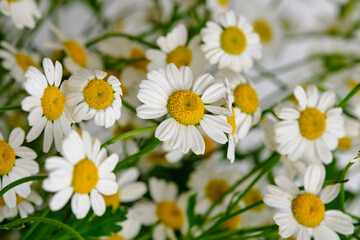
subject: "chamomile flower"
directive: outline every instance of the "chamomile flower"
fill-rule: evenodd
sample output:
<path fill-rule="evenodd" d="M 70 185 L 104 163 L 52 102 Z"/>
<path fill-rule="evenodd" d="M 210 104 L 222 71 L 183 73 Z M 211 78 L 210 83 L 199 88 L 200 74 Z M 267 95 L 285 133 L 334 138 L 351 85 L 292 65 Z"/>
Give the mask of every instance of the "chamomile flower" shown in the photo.
<path fill-rule="evenodd" d="M 107 158 L 106 148 L 101 149 L 100 142 L 96 139 L 93 141 L 87 131 L 81 132 L 81 136 L 74 129 L 63 141 L 62 153 L 63 157 L 51 157 L 45 160 L 45 168 L 49 173 L 49 177 L 43 181 L 43 189 L 50 192 L 55 192 L 50 201 L 49 206 L 52 211 L 61 210 L 71 197 L 71 207 L 72 211 L 78 219 L 84 218 L 89 211 L 91 207 L 96 215 L 101 216 L 105 211 L 105 201 L 102 195 L 112 195 L 117 192 L 118 186 L 115 180 L 115 174 L 112 172 L 118 161 L 118 156 L 114 154 Z"/>
<path fill-rule="evenodd" d="M 120 82 L 116 77 L 112 75 L 105 79 L 107 77 L 107 73 L 99 70 L 92 71 L 88 70 L 82 70 L 71 76 L 68 81 L 68 92 L 66 96 L 66 104 L 73 107 L 72 116 L 75 122 L 79 122 L 83 120 L 88 120 L 94 118 L 95 124 L 99 126 L 110 127 L 121 117 L 121 108 L 122 104 L 121 100 L 122 90 L 120 86 Z"/>
<path fill-rule="evenodd" d="M 173 183 L 154 178 L 150 178 L 149 183 L 149 189 L 151 197 L 154 202 L 148 201 L 143 201 L 138 203 L 133 207 L 138 213 L 141 221 L 143 225 L 148 225 L 157 224 L 152 235 L 153 239 L 164 240 L 168 238 L 172 239 L 176 239 L 174 231 L 178 230 L 183 233 L 187 231 L 188 225 L 186 213 L 187 195 L 184 194 L 178 197 L 178 191 L 177 186 Z"/>
<path fill-rule="evenodd" d="M 38 18 L 37 19 L 41 18 L 41 13 L 36 4 L 34 0 L 1 0 L 0 3 L 0 10 L 3 14 L 7 16 L 11 16 L 16 28 L 23 29 L 24 27 L 33 28 L 34 28 L 36 23 L 35 19 Z"/>
<path fill-rule="evenodd" d="M 232 11 L 227 11 L 227 12 L 219 14 L 219 22 L 212 22 L 214 21 L 207 22 L 206 27 L 201 30 L 202 41 L 204 42 L 202 49 L 205 54 L 205 57 L 209 60 L 210 64 L 218 64 L 218 69 L 229 69 L 235 72 L 240 72 L 249 70 L 253 65 L 253 59 L 259 59 L 262 57 L 260 41 L 259 35 L 253 31 L 251 24 L 246 19 L 244 16 L 238 16 Z"/>
<path fill-rule="evenodd" d="M 191 68 L 195 76 L 196 77 L 205 72 L 205 60 L 204 55 L 200 47 L 200 37 L 198 36 L 193 37 L 187 45 L 188 37 L 188 31 L 184 24 L 180 24 L 165 36 L 161 36 L 156 40 L 157 44 L 160 48 L 160 50 L 150 49 L 146 51 L 146 55 L 150 62 L 148 66 L 148 70 L 157 70 L 161 68 L 165 69 L 166 64 L 174 63 L 178 69 L 182 66 L 187 66 Z"/>
<path fill-rule="evenodd" d="M 71 128 L 70 126 L 72 121 L 67 107 L 65 103 L 64 92 L 63 88 L 64 84 L 61 84 L 62 76 L 62 66 L 57 60 L 54 66 L 50 59 L 46 58 L 43 61 L 44 74 L 34 67 L 29 67 L 25 74 L 26 80 L 24 84 L 26 91 L 31 95 L 22 100 L 21 105 L 23 110 L 29 112 L 28 119 L 29 125 L 32 126 L 26 137 L 26 141 L 30 142 L 36 139 L 44 129 L 44 134 L 43 151 L 48 152 L 54 138 L 55 145 L 58 152 L 61 148 L 61 144 L 62 138 L 70 132 Z"/>
<path fill-rule="evenodd" d="M 212 11 L 214 17 L 215 16 L 216 18 L 216 14 L 223 12 L 225 12 L 230 9 L 230 7 L 232 0 L 206 0 L 206 5 L 208 9 Z"/>
<path fill-rule="evenodd" d="M 215 83 L 214 78 L 209 74 L 205 74 L 199 77 L 194 81 L 191 69 L 188 67 L 181 67 L 179 71 L 174 64 L 168 64 L 165 71 L 162 69 L 148 73 L 148 80 L 143 80 L 140 84 L 140 89 L 137 97 L 144 104 L 137 108 L 137 116 L 144 119 L 152 119 L 167 115 L 167 119 L 161 122 L 155 132 L 155 137 L 159 139 L 172 149 L 177 149 L 186 154 L 190 149 L 196 154 L 203 154 L 205 150 L 205 142 L 200 132 L 197 128 L 198 123 L 207 135 L 215 141 L 223 144 L 227 142 L 227 138 L 225 134 L 231 132 L 231 126 L 218 115 L 226 115 L 230 114 L 228 109 L 215 105 L 214 103 L 225 97 L 226 87 L 221 83 Z M 210 112 L 217 115 L 209 115 L 206 111 Z"/>
<path fill-rule="evenodd" d="M 351 217 L 337 210 L 326 210 L 325 205 L 335 199 L 340 190 L 340 184 L 332 185 L 326 187 L 322 189 L 325 177 L 325 169 L 323 165 L 313 164 L 306 169 L 304 180 L 304 187 L 305 191 L 301 192 L 291 180 L 284 176 L 279 176 L 275 177 L 275 182 L 278 186 L 268 185 L 267 189 L 270 193 L 264 197 L 264 203 L 272 207 L 283 209 L 285 212 L 276 213 L 273 219 L 279 227 L 279 232 L 282 238 L 286 238 L 296 234 L 296 239 L 310 240 L 309 229 L 313 230 L 314 240 L 327 239 L 340 239 L 336 232 L 347 235 L 353 233 L 354 229 Z"/>
<path fill-rule="evenodd" d="M 25 132 L 20 128 L 14 128 L 11 132 L 7 143 L 0 132 L 0 190 L 16 180 L 38 173 L 39 167 L 36 161 L 34 160 L 38 155 L 31 149 L 22 145 L 25 137 Z M 31 182 L 27 182 L 17 186 L 11 189 L 4 194 L 2 200 L 8 208 L 15 208 L 18 199 L 17 195 L 22 198 L 26 198 L 31 192 L 30 187 Z"/>
<path fill-rule="evenodd" d="M 88 69 L 93 70 L 98 69 L 102 69 L 103 66 L 102 61 L 100 56 L 94 52 L 88 51 L 85 47 L 85 41 L 82 39 L 70 39 L 58 28 L 54 24 L 49 23 L 48 25 L 54 34 L 56 35 L 60 42 L 48 42 L 44 43 L 47 48 L 54 50 L 61 50 L 65 51 L 67 56 L 64 59 L 64 64 L 65 68 L 73 74 L 82 69 Z"/>
<path fill-rule="evenodd" d="M 147 189 L 146 184 L 137 180 L 140 174 L 138 169 L 134 167 L 126 169 L 120 172 L 117 178 L 118 191 L 114 194 L 109 196 L 103 195 L 105 202 L 106 206 L 112 206 L 115 210 L 121 203 L 132 202 L 142 197 L 146 193 Z"/>
<path fill-rule="evenodd" d="M 345 134 L 343 123 L 342 108 L 331 108 L 335 102 L 335 94 L 332 90 L 319 94 L 317 87 L 314 85 L 309 85 L 305 91 L 299 84 L 294 90 L 294 95 L 298 102 L 296 108 L 288 107 L 280 108 L 276 111 L 277 117 L 282 120 L 275 125 L 275 140 L 278 144 L 277 149 L 280 154 L 287 155 L 290 160 L 294 161 L 300 159 L 307 161 L 308 163 L 323 162 L 327 164 L 332 161 L 332 155 L 331 151 L 337 147 L 338 143 L 338 139 L 342 138 Z"/>
<path fill-rule="evenodd" d="M 10 44 L 8 42 L 2 41 L 1 44 L 2 50 L 0 50 L 0 56 L 3 60 L 2 65 L 5 69 L 9 70 L 11 74 L 15 79 L 18 82 L 23 83 L 25 79 L 24 75 L 28 67 L 32 66 L 38 68 L 38 64 L 39 60 L 38 56 L 33 54 L 29 54 L 21 50 L 19 50 L 14 47 Z"/>
<path fill-rule="evenodd" d="M 30 194 L 25 198 L 21 197 L 18 195 L 16 195 L 16 206 L 12 208 L 9 208 L 5 203 L 3 197 L 0 197 L 0 222 L 1 222 L 5 219 L 12 218 L 18 215 L 19 214 L 21 218 L 24 218 L 31 214 L 35 211 L 34 205 L 39 206 L 43 203 L 43 199 L 41 197 L 35 190 L 31 190 Z"/>

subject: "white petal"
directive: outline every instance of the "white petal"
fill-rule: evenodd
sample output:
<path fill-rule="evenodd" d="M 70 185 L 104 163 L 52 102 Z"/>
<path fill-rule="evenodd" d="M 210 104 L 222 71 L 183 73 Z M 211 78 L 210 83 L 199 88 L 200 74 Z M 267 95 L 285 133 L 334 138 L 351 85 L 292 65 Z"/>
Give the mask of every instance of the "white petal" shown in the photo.
<path fill-rule="evenodd" d="M 113 154 L 109 157 L 103 162 L 101 164 L 99 167 L 99 171 L 102 172 L 109 172 L 113 171 L 117 163 L 119 158 L 117 154 Z"/>
<path fill-rule="evenodd" d="M 71 207 L 72 211 L 75 215 L 77 219 L 80 219 L 85 217 L 86 216 L 90 209 L 90 199 L 88 194 L 79 194 L 75 193 L 72 199 L 71 203 Z"/>
<path fill-rule="evenodd" d="M 317 107 L 320 111 L 324 113 L 327 109 L 334 105 L 336 96 L 334 92 L 332 91 L 325 91 L 321 96 Z"/>
<path fill-rule="evenodd" d="M 340 184 L 336 184 L 325 187 L 320 194 L 320 198 L 324 204 L 326 204 L 330 202 L 335 199 L 338 194 L 339 194 L 340 190 Z"/>
<path fill-rule="evenodd" d="M 100 179 L 97 184 L 96 187 L 97 190 L 101 193 L 105 195 L 112 195 L 116 193 L 118 189 L 118 186 L 115 181 L 113 181 L 106 179 Z"/>
<path fill-rule="evenodd" d="M 63 189 L 58 192 L 52 197 L 50 201 L 49 206 L 52 211 L 56 211 L 59 210 L 65 206 L 65 205 L 69 200 L 72 195 L 73 191 L 73 189 L 72 187 L 68 187 Z"/>
<path fill-rule="evenodd" d="M 300 105 L 301 110 L 304 110 L 306 108 L 307 104 L 307 97 L 305 92 L 303 88 L 299 85 L 297 85 L 294 90 L 294 95 L 295 97 L 298 101 L 299 107 Z"/>
<path fill-rule="evenodd" d="M 226 90 L 225 86 L 221 83 L 215 83 L 206 89 L 201 97 L 204 103 L 211 103 L 215 102 L 224 97 L 225 97 Z"/>
<path fill-rule="evenodd" d="M 307 169 L 305 173 L 304 180 L 304 187 L 306 192 L 308 193 L 312 193 L 316 195 L 318 194 L 324 182 L 325 176 L 325 169 L 323 165 L 315 164 L 311 164 Z"/>
<path fill-rule="evenodd" d="M 102 216 L 104 213 L 106 208 L 104 199 L 96 190 L 92 190 L 90 194 L 91 205 L 94 212 L 96 216 Z"/>
<path fill-rule="evenodd" d="M 25 133 L 21 128 L 17 127 L 18 128 L 13 129 L 10 134 L 9 139 L 9 144 L 12 148 L 16 148 L 20 146 L 23 142 L 25 137 Z"/>
<path fill-rule="evenodd" d="M 136 200 L 140 198 L 145 194 L 147 190 L 146 185 L 142 182 L 135 182 L 125 186 L 120 189 L 120 197 L 122 202 L 131 202 Z"/>
<path fill-rule="evenodd" d="M 332 230 L 326 226 L 324 225 L 320 225 L 314 228 L 314 239 L 317 240 L 338 240 L 340 239 L 338 235 Z"/>
<path fill-rule="evenodd" d="M 337 210 L 330 210 L 325 212 L 325 218 L 324 220 L 327 226 L 331 228 L 333 230 L 340 233 L 345 235 L 349 235 L 353 233 L 354 231 L 354 227 L 352 223 L 352 218 L 346 214 L 343 213 Z"/>
<path fill-rule="evenodd" d="M 44 129 L 47 122 L 47 119 L 44 117 L 42 117 L 30 130 L 27 135 L 26 138 L 27 141 L 30 142 L 37 138 L 41 133 Z"/>

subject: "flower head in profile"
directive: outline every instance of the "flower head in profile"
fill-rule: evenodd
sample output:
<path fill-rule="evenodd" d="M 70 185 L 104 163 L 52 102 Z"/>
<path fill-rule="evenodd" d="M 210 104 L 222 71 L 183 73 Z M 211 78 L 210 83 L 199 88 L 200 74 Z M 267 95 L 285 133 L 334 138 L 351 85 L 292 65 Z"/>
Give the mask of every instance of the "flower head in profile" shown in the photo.
<path fill-rule="evenodd" d="M 137 116 L 144 119 L 155 119 L 166 115 L 166 119 L 160 123 L 155 132 L 155 137 L 161 140 L 171 149 L 177 149 L 186 154 L 190 149 L 196 154 L 203 154 L 205 150 L 205 141 L 197 127 L 200 126 L 205 133 L 215 141 L 223 144 L 227 142 L 227 138 L 225 133 L 231 133 L 231 126 L 219 115 L 229 115 L 229 109 L 216 105 L 216 102 L 225 98 L 226 88 L 222 83 L 216 83 L 213 77 L 209 74 L 200 75 L 194 82 L 192 72 L 189 67 L 182 67 L 179 69 L 173 64 L 167 64 L 165 71 L 162 69 L 148 73 L 148 80 L 143 80 L 140 84 L 140 89 L 137 97 L 144 104 L 137 108 Z"/>
<path fill-rule="evenodd" d="M 36 17 L 37 19 L 41 18 L 41 13 L 39 9 L 34 0 L 1 0 L 0 3 L 0 10 L 3 14 L 7 16 L 11 16 L 12 19 L 16 27 L 16 28 L 23 29 L 24 27 L 33 28 L 35 27 L 36 21 Z"/>
<path fill-rule="evenodd" d="M 39 169 L 38 163 L 34 160 L 38 155 L 31 149 L 22 145 L 24 141 L 25 136 L 25 132 L 20 128 L 16 128 L 11 131 L 8 141 L 5 141 L 0 131 L 0 190 L 4 188 L 11 183 L 19 179 L 38 173 Z M 19 199 L 25 198 L 29 195 L 31 191 L 30 186 L 31 182 L 27 182 L 10 189 L 0 198 L 0 206 L 1 202 L 9 208 L 14 208 L 19 201 Z"/>
<path fill-rule="evenodd" d="M 332 90 L 319 94 L 317 87 L 314 85 L 309 85 L 305 92 L 304 88 L 298 85 L 294 90 L 294 95 L 298 103 L 296 108 L 290 107 L 283 107 L 278 109 L 276 113 L 278 117 L 281 121 L 275 124 L 275 140 L 278 144 L 277 151 L 283 155 L 287 155 L 290 160 L 295 161 L 299 159 L 309 162 L 320 162 L 329 163 L 333 160 L 331 151 L 337 148 L 339 139 L 345 136 L 344 122 L 341 108 L 332 108 L 335 102 L 335 94 Z"/>
<path fill-rule="evenodd" d="M 51 199 L 49 205 L 51 210 L 55 211 L 60 210 L 71 198 L 71 208 L 77 219 L 84 218 L 92 207 L 96 215 L 101 216 L 105 211 L 105 201 L 103 195 L 111 195 L 116 193 L 118 188 L 113 171 L 118 161 L 118 155 L 114 154 L 107 158 L 106 149 L 101 148 L 99 140 L 92 140 L 88 132 L 84 131 L 80 134 L 74 130 L 63 140 L 62 157 L 51 157 L 45 160 L 45 168 L 49 173 L 49 177 L 43 181 L 43 189 L 50 192 L 55 192 L 55 194 Z"/>
<path fill-rule="evenodd" d="M 51 60 L 46 57 L 43 61 L 44 74 L 34 67 L 29 67 L 25 74 L 26 80 L 24 84 L 26 91 L 31 95 L 25 98 L 24 98 L 21 104 L 23 110 L 29 112 L 28 119 L 29 125 L 32 127 L 25 139 L 30 142 L 38 138 L 42 131 L 44 131 L 43 151 L 48 153 L 54 138 L 56 149 L 60 152 L 62 138 L 68 134 L 71 130 L 70 126 L 72 121 L 67 107 L 65 103 L 63 84 L 61 84 L 62 76 L 62 66 L 57 60 L 54 66 Z"/>
<path fill-rule="evenodd" d="M 218 64 L 218 69 L 229 69 L 235 72 L 240 72 L 249 70 L 253 65 L 253 59 L 259 59 L 262 57 L 260 41 L 259 35 L 253 31 L 251 24 L 246 19 L 244 16 L 238 16 L 232 11 L 228 11 L 223 13 L 219 14 L 219 22 L 215 22 L 211 21 L 206 24 L 206 28 L 201 29 L 202 42 L 203 41 L 202 49 L 205 54 L 205 57 L 209 60 L 210 64 Z"/>
<path fill-rule="evenodd" d="M 304 187 L 305 191 L 301 192 L 291 180 L 284 176 L 279 176 L 275 177 L 275 182 L 278 186 L 268 185 L 267 189 L 270 193 L 263 198 L 266 205 L 286 210 L 287 211 L 274 214 L 274 220 L 279 227 L 279 232 L 282 238 L 286 238 L 295 235 L 297 239 L 306 240 L 311 240 L 309 230 L 312 228 L 315 240 L 330 239 L 340 239 L 336 232 L 347 235 L 353 233 L 354 229 L 351 217 L 337 210 L 326 210 L 325 205 L 335 199 L 340 190 L 340 184 L 332 185 L 326 187 L 322 189 L 325 177 L 325 169 L 323 165 L 313 164 L 306 169 L 304 180 Z"/>

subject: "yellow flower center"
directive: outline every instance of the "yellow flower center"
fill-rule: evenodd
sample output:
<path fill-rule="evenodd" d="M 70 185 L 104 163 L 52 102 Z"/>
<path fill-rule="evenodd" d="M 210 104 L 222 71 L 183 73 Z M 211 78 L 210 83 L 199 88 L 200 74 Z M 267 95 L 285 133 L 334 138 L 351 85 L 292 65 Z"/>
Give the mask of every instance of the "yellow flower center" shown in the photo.
<path fill-rule="evenodd" d="M 312 140 L 319 138 L 324 132 L 326 128 L 326 116 L 319 111 L 318 109 L 314 108 L 307 108 L 300 113 L 300 117 L 298 121 L 300 132 L 305 138 Z"/>
<path fill-rule="evenodd" d="M 273 38 L 273 34 L 271 26 L 264 20 L 263 19 L 259 19 L 254 22 L 254 31 L 259 34 L 261 41 L 267 43 L 271 42 Z"/>
<path fill-rule="evenodd" d="M 98 169 L 93 162 L 85 158 L 77 163 L 74 167 L 73 174 L 72 182 L 72 186 L 75 192 L 81 194 L 86 194 L 90 193 L 92 189 L 94 189 L 97 183 L 99 178 L 98 173 Z"/>
<path fill-rule="evenodd" d="M 263 198 L 261 193 L 258 189 L 254 188 L 253 188 L 248 191 L 248 192 L 244 197 L 244 201 L 246 206 L 249 206 L 257 202 L 262 200 Z M 252 209 L 258 212 L 261 212 L 264 208 L 265 207 L 264 203 L 253 208 Z"/>
<path fill-rule="evenodd" d="M 204 114 L 204 104 L 200 97 L 196 94 L 189 90 L 181 90 L 175 92 L 169 97 L 167 105 L 167 109 L 170 116 L 172 117 L 178 122 L 184 125 L 194 125 L 200 122 Z"/>
<path fill-rule="evenodd" d="M 125 238 L 120 235 L 116 234 L 114 234 L 110 236 L 106 239 L 109 240 L 125 240 Z"/>
<path fill-rule="evenodd" d="M 117 209 L 119 207 L 120 203 L 120 197 L 119 190 L 118 192 L 112 195 L 105 195 L 101 194 L 105 201 L 105 203 L 106 207 L 111 206 L 112 206 L 113 210 Z"/>
<path fill-rule="evenodd" d="M 100 109 L 104 109 L 110 106 L 114 99 L 114 92 L 112 87 L 107 81 L 99 79 L 92 79 L 86 86 L 83 91 L 83 95 L 86 102 L 91 108 L 99 110 Z"/>
<path fill-rule="evenodd" d="M 232 128 L 232 134 L 231 132 L 232 136 L 235 132 L 236 130 L 236 125 L 235 118 L 234 109 L 232 106 L 232 115 L 228 117 L 227 118 L 228 123 L 230 124 Z"/>
<path fill-rule="evenodd" d="M 8 174 L 12 169 L 15 163 L 15 159 L 16 157 L 14 149 L 6 142 L 4 141 L 0 141 L 0 176 Z"/>
<path fill-rule="evenodd" d="M 229 4 L 229 0 L 218 0 L 219 4 L 223 6 L 227 6 Z"/>
<path fill-rule="evenodd" d="M 33 59 L 29 56 L 23 53 L 19 53 L 15 55 L 15 57 L 17 64 L 21 67 L 24 72 L 29 68 L 27 67 L 33 66 L 37 68 L 38 68 L 38 66 Z"/>
<path fill-rule="evenodd" d="M 240 54 L 245 50 L 247 43 L 246 37 L 242 30 L 236 27 L 229 27 L 224 29 L 221 35 L 220 42 L 222 49 L 226 52 L 230 54 L 234 54 L 235 55 Z"/>
<path fill-rule="evenodd" d="M 175 64 L 177 68 L 180 68 L 182 66 L 189 66 L 191 63 L 193 57 L 192 54 L 191 50 L 186 46 L 180 46 L 175 49 L 167 54 L 166 61 L 167 64 L 173 63 Z"/>
<path fill-rule="evenodd" d="M 303 194 L 298 194 L 296 198 L 292 200 L 291 206 L 292 212 L 294 217 L 297 221 L 300 224 L 307 227 L 315 227 L 319 225 L 323 220 L 325 216 L 325 207 L 323 203 L 320 198 L 313 194 L 309 193 L 305 193 Z"/>
<path fill-rule="evenodd" d="M 239 84 L 235 89 L 233 93 L 234 95 L 235 101 L 235 105 L 243 112 L 249 114 L 253 114 L 256 110 L 259 104 L 259 102 L 257 94 L 254 88 L 247 84 Z"/>
<path fill-rule="evenodd" d="M 239 214 L 235 216 L 226 221 L 224 225 L 224 228 L 228 230 L 235 230 L 240 228 L 242 223 L 242 219 L 240 215 L 241 214 Z M 236 206 L 233 211 L 235 211 L 233 212 L 237 211 L 241 209 L 237 206 Z"/>
<path fill-rule="evenodd" d="M 181 229 L 184 220 L 184 216 L 182 211 L 179 207 L 177 203 L 168 201 L 160 202 L 157 206 L 156 212 L 159 219 L 164 225 L 172 229 L 177 229 L 177 230 Z"/>
<path fill-rule="evenodd" d="M 351 138 L 350 138 L 347 136 L 344 137 L 339 139 L 338 144 L 338 149 L 345 150 L 350 150 L 351 146 L 352 146 L 351 143 Z"/>
<path fill-rule="evenodd" d="M 60 89 L 54 86 L 48 86 L 44 91 L 43 95 L 41 99 L 41 104 L 43 109 L 43 113 L 46 118 L 50 121 L 53 121 L 59 118 L 62 114 L 64 110 L 65 103 L 65 99 Z"/>
<path fill-rule="evenodd" d="M 24 200 L 25 199 L 16 194 L 16 203 L 18 204 Z M 0 206 L 6 206 L 5 202 L 3 197 L 0 197 Z"/>
<path fill-rule="evenodd" d="M 230 187 L 227 182 L 222 179 L 212 179 L 207 185 L 205 189 L 205 192 L 208 199 L 213 203 L 217 201 Z"/>
<path fill-rule="evenodd" d="M 67 53 L 72 60 L 79 65 L 83 67 L 85 67 L 87 62 L 87 58 L 86 53 L 82 46 L 75 41 L 64 41 L 63 44 Z"/>
<path fill-rule="evenodd" d="M 166 164 L 167 162 L 165 155 L 166 157 L 166 152 L 158 151 L 154 151 L 149 153 L 146 155 L 146 158 L 151 164 L 158 165 Z"/>
<path fill-rule="evenodd" d="M 138 61 L 131 63 L 131 67 L 132 66 L 136 69 L 140 70 L 146 73 L 147 71 L 147 67 L 150 61 L 148 60 L 140 60 L 142 61 Z M 133 59 L 141 59 L 146 58 L 146 56 L 145 52 L 140 49 L 136 48 L 132 48 L 131 51 L 130 58 Z"/>

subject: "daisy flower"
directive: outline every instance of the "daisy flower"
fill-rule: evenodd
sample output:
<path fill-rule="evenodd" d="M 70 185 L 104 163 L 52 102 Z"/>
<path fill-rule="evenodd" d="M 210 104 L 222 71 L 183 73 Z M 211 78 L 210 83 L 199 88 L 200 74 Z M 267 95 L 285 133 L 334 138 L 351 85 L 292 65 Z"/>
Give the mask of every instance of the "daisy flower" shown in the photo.
<path fill-rule="evenodd" d="M 286 210 L 287 211 L 275 214 L 273 219 L 279 227 L 279 233 L 281 237 L 286 238 L 295 235 L 297 239 L 306 240 L 311 240 L 309 230 L 312 229 L 315 240 L 326 239 L 340 239 L 336 232 L 347 235 L 353 233 L 354 229 L 351 217 L 337 210 L 326 210 L 325 205 L 335 199 L 340 190 L 340 184 L 332 185 L 326 187 L 322 189 L 325 177 L 325 169 L 323 165 L 313 164 L 306 169 L 304 180 L 304 187 L 305 191 L 301 192 L 291 180 L 284 176 L 279 176 L 275 177 L 275 182 L 278 186 L 268 185 L 267 188 L 270 193 L 264 197 L 264 202 L 269 206 Z"/>
<path fill-rule="evenodd" d="M 41 18 L 41 13 L 36 4 L 35 1 L 31 0 L 1 0 L 0 3 L 0 10 L 3 14 L 7 16 L 11 16 L 16 28 L 23 29 L 24 27 L 33 28 L 35 27 L 35 21 L 36 17 L 37 19 Z"/>
<path fill-rule="evenodd" d="M 20 128 L 15 128 L 10 133 L 8 142 L 5 141 L 1 133 L 0 134 L 0 190 L 2 189 L 11 183 L 19 179 L 39 173 L 39 167 L 36 161 L 34 160 L 38 155 L 31 149 L 22 145 L 25 137 L 25 132 Z M 27 182 L 17 186 L 11 189 L 4 194 L 2 199 L 8 208 L 15 208 L 18 199 L 17 194 L 19 197 L 26 198 L 30 193 L 30 186 L 31 182 Z"/>
<path fill-rule="evenodd" d="M 335 102 L 335 94 L 332 90 L 319 94 L 317 87 L 314 85 L 309 85 L 305 91 L 299 84 L 294 90 L 294 95 L 298 102 L 296 108 L 288 107 L 279 108 L 276 112 L 277 116 L 281 121 L 275 124 L 275 140 L 278 144 L 277 151 L 283 155 L 287 155 L 290 160 L 294 161 L 299 159 L 306 160 L 308 163 L 321 161 L 328 165 L 332 160 L 332 155 L 331 151 L 337 147 L 338 143 L 338 139 L 342 138 L 345 134 L 343 123 L 342 108 L 331 108 Z"/>
<path fill-rule="evenodd" d="M 161 68 L 165 69 L 166 64 L 174 63 L 178 69 L 182 66 L 187 66 L 191 68 L 193 72 L 196 77 L 205 72 L 204 66 L 205 64 L 205 59 L 200 47 L 200 37 L 196 36 L 191 39 L 187 45 L 188 37 L 188 31 L 184 24 L 180 24 L 173 29 L 165 36 L 161 36 L 157 39 L 156 43 L 160 48 L 160 50 L 150 49 L 146 51 L 146 55 L 150 62 L 148 66 L 148 70 L 157 70 Z"/>
<path fill-rule="evenodd" d="M 88 120 L 94 118 L 96 125 L 101 126 L 110 127 L 121 117 L 121 108 L 122 104 L 121 100 L 122 90 L 120 86 L 121 84 L 119 80 L 113 75 L 107 77 L 107 73 L 99 70 L 92 71 L 84 69 L 71 76 L 68 81 L 68 92 L 66 96 L 66 104 L 73 107 L 72 116 L 75 122 L 79 122 L 83 120 Z"/>
<path fill-rule="evenodd" d="M 43 151 L 48 152 L 54 138 L 56 149 L 60 152 L 62 138 L 70 132 L 71 128 L 71 121 L 70 114 L 65 103 L 64 92 L 63 88 L 64 84 L 61 84 L 62 76 L 62 66 L 57 60 L 54 66 L 50 59 L 46 58 L 43 61 L 44 74 L 34 67 L 29 67 L 25 74 L 26 80 L 24 84 L 26 90 L 31 96 L 24 98 L 21 104 L 23 110 L 29 112 L 28 119 L 29 125 L 32 126 L 25 139 L 30 142 L 37 138 L 44 129 Z"/>
<path fill-rule="evenodd" d="M 2 65 L 5 69 L 9 70 L 11 74 L 15 79 L 18 82 L 23 83 L 25 79 L 24 75 L 28 67 L 32 66 L 38 68 L 38 65 L 39 59 L 37 55 L 29 54 L 21 50 L 19 50 L 14 47 L 10 44 L 8 42 L 2 41 L 1 44 L 2 50 L 0 50 L 0 56 L 3 60 Z"/>
<path fill-rule="evenodd" d="M 187 232 L 188 225 L 186 213 L 187 197 L 186 195 L 177 196 L 178 192 L 177 186 L 174 183 L 154 178 L 150 178 L 149 183 L 149 189 L 151 197 L 155 202 L 147 201 L 143 201 L 138 203 L 133 207 L 135 211 L 137 211 L 143 225 L 148 225 L 157 224 L 152 235 L 154 239 L 160 240 L 171 239 L 176 239 L 175 235 L 175 231 L 180 231 L 183 233 Z"/>
<path fill-rule="evenodd" d="M 117 177 L 118 190 L 115 194 L 106 196 L 107 195 L 103 195 L 104 200 L 106 206 L 111 206 L 115 209 L 122 203 L 132 202 L 140 198 L 146 193 L 147 189 L 146 184 L 137 180 L 140 174 L 138 168 L 132 167 L 120 172 Z"/>
<path fill-rule="evenodd" d="M 34 205 L 39 206 L 43 203 L 43 199 L 41 197 L 35 190 L 31 190 L 30 194 L 25 198 L 21 197 L 18 195 L 16 195 L 16 206 L 12 208 L 9 208 L 5 203 L 3 197 L 0 197 L 0 222 L 1 222 L 5 219 L 12 218 L 18 215 L 19 213 L 21 218 L 25 218 L 29 215 L 33 213 L 34 213 L 35 210 Z"/>
<path fill-rule="evenodd" d="M 215 141 L 223 144 L 227 142 L 227 138 L 225 133 L 230 133 L 232 130 L 230 125 L 218 115 L 209 115 L 207 111 L 216 114 L 226 115 L 230 114 L 228 109 L 215 105 L 214 103 L 225 97 L 226 89 L 222 83 L 215 83 L 214 78 L 209 74 L 205 74 L 199 77 L 194 81 L 192 72 L 189 67 L 181 67 L 179 71 L 174 64 L 168 64 L 165 71 L 162 69 L 148 73 L 148 80 L 143 80 L 140 84 L 140 89 L 137 97 L 144 104 L 137 108 L 137 116 L 143 119 L 152 119 L 167 115 L 166 120 L 162 121 L 155 131 L 155 137 L 159 139 L 173 149 L 177 149 L 186 154 L 190 149 L 196 154 L 203 154 L 205 150 L 205 142 L 200 132 L 197 128 L 198 124 L 206 134 Z"/>
<path fill-rule="evenodd" d="M 206 7 L 211 11 L 212 11 L 214 17 L 216 17 L 216 14 L 220 13 L 225 12 L 228 10 L 229 10 L 232 0 L 206 0 Z"/>
<path fill-rule="evenodd" d="M 61 210 L 71 197 L 71 208 L 77 219 L 85 218 L 91 207 L 96 215 L 101 216 L 105 211 L 105 201 L 102 195 L 111 195 L 116 193 L 118 188 L 113 171 L 118 161 L 118 156 L 114 154 L 107 158 L 106 148 L 101 149 L 99 140 L 92 140 L 88 132 L 85 131 L 81 132 L 81 136 L 74 130 L 63 140 L 62 155 L 65 157 L 51 157 L 45 160 L 45 168 L 49 173 L 49 177 L 43 181 L 43 189 L 50 192 L 56 192 L 50 201 L 49 206 L 52 211 Z"/>
<path fill-rule="evenodd" d="M 67 56 L 64 59 L 64 64 L 65 68 L 73 74 L 82 69 L 91 69 L 89 70 L 102 69 L 103 67 L 101 57 L 97 54 L 93 52 L 89 51 L 85 48 L 85 39 L 70 39 L 58 28 L 54 24 L 49 23 L 48 25 L 51 31 L 56 35 L 60 42 L 47 42 L 43 44 L 48 48 L 54 50 L 61 50 L 65 51 Z"/>
<path fill-rule="evenodd" d="M 253 66 L 253 59 L 259 59 L 262 57 L 260 41 L 259 35 L 253 31 L 251 24 L 242 16 L 238 16 L 232 11 L 227 11 L 227 12 L 219 14 L 219 23 L 213 21 L 207 22 L 206 27 L 201 30 L 202 41 L 204 42 L 202 49 L 205 54 L 205 57 L 209 60 L 210 64 L 218 64 L 218 69 L 229 69 L 236 72 L 247 71 Z"/>

